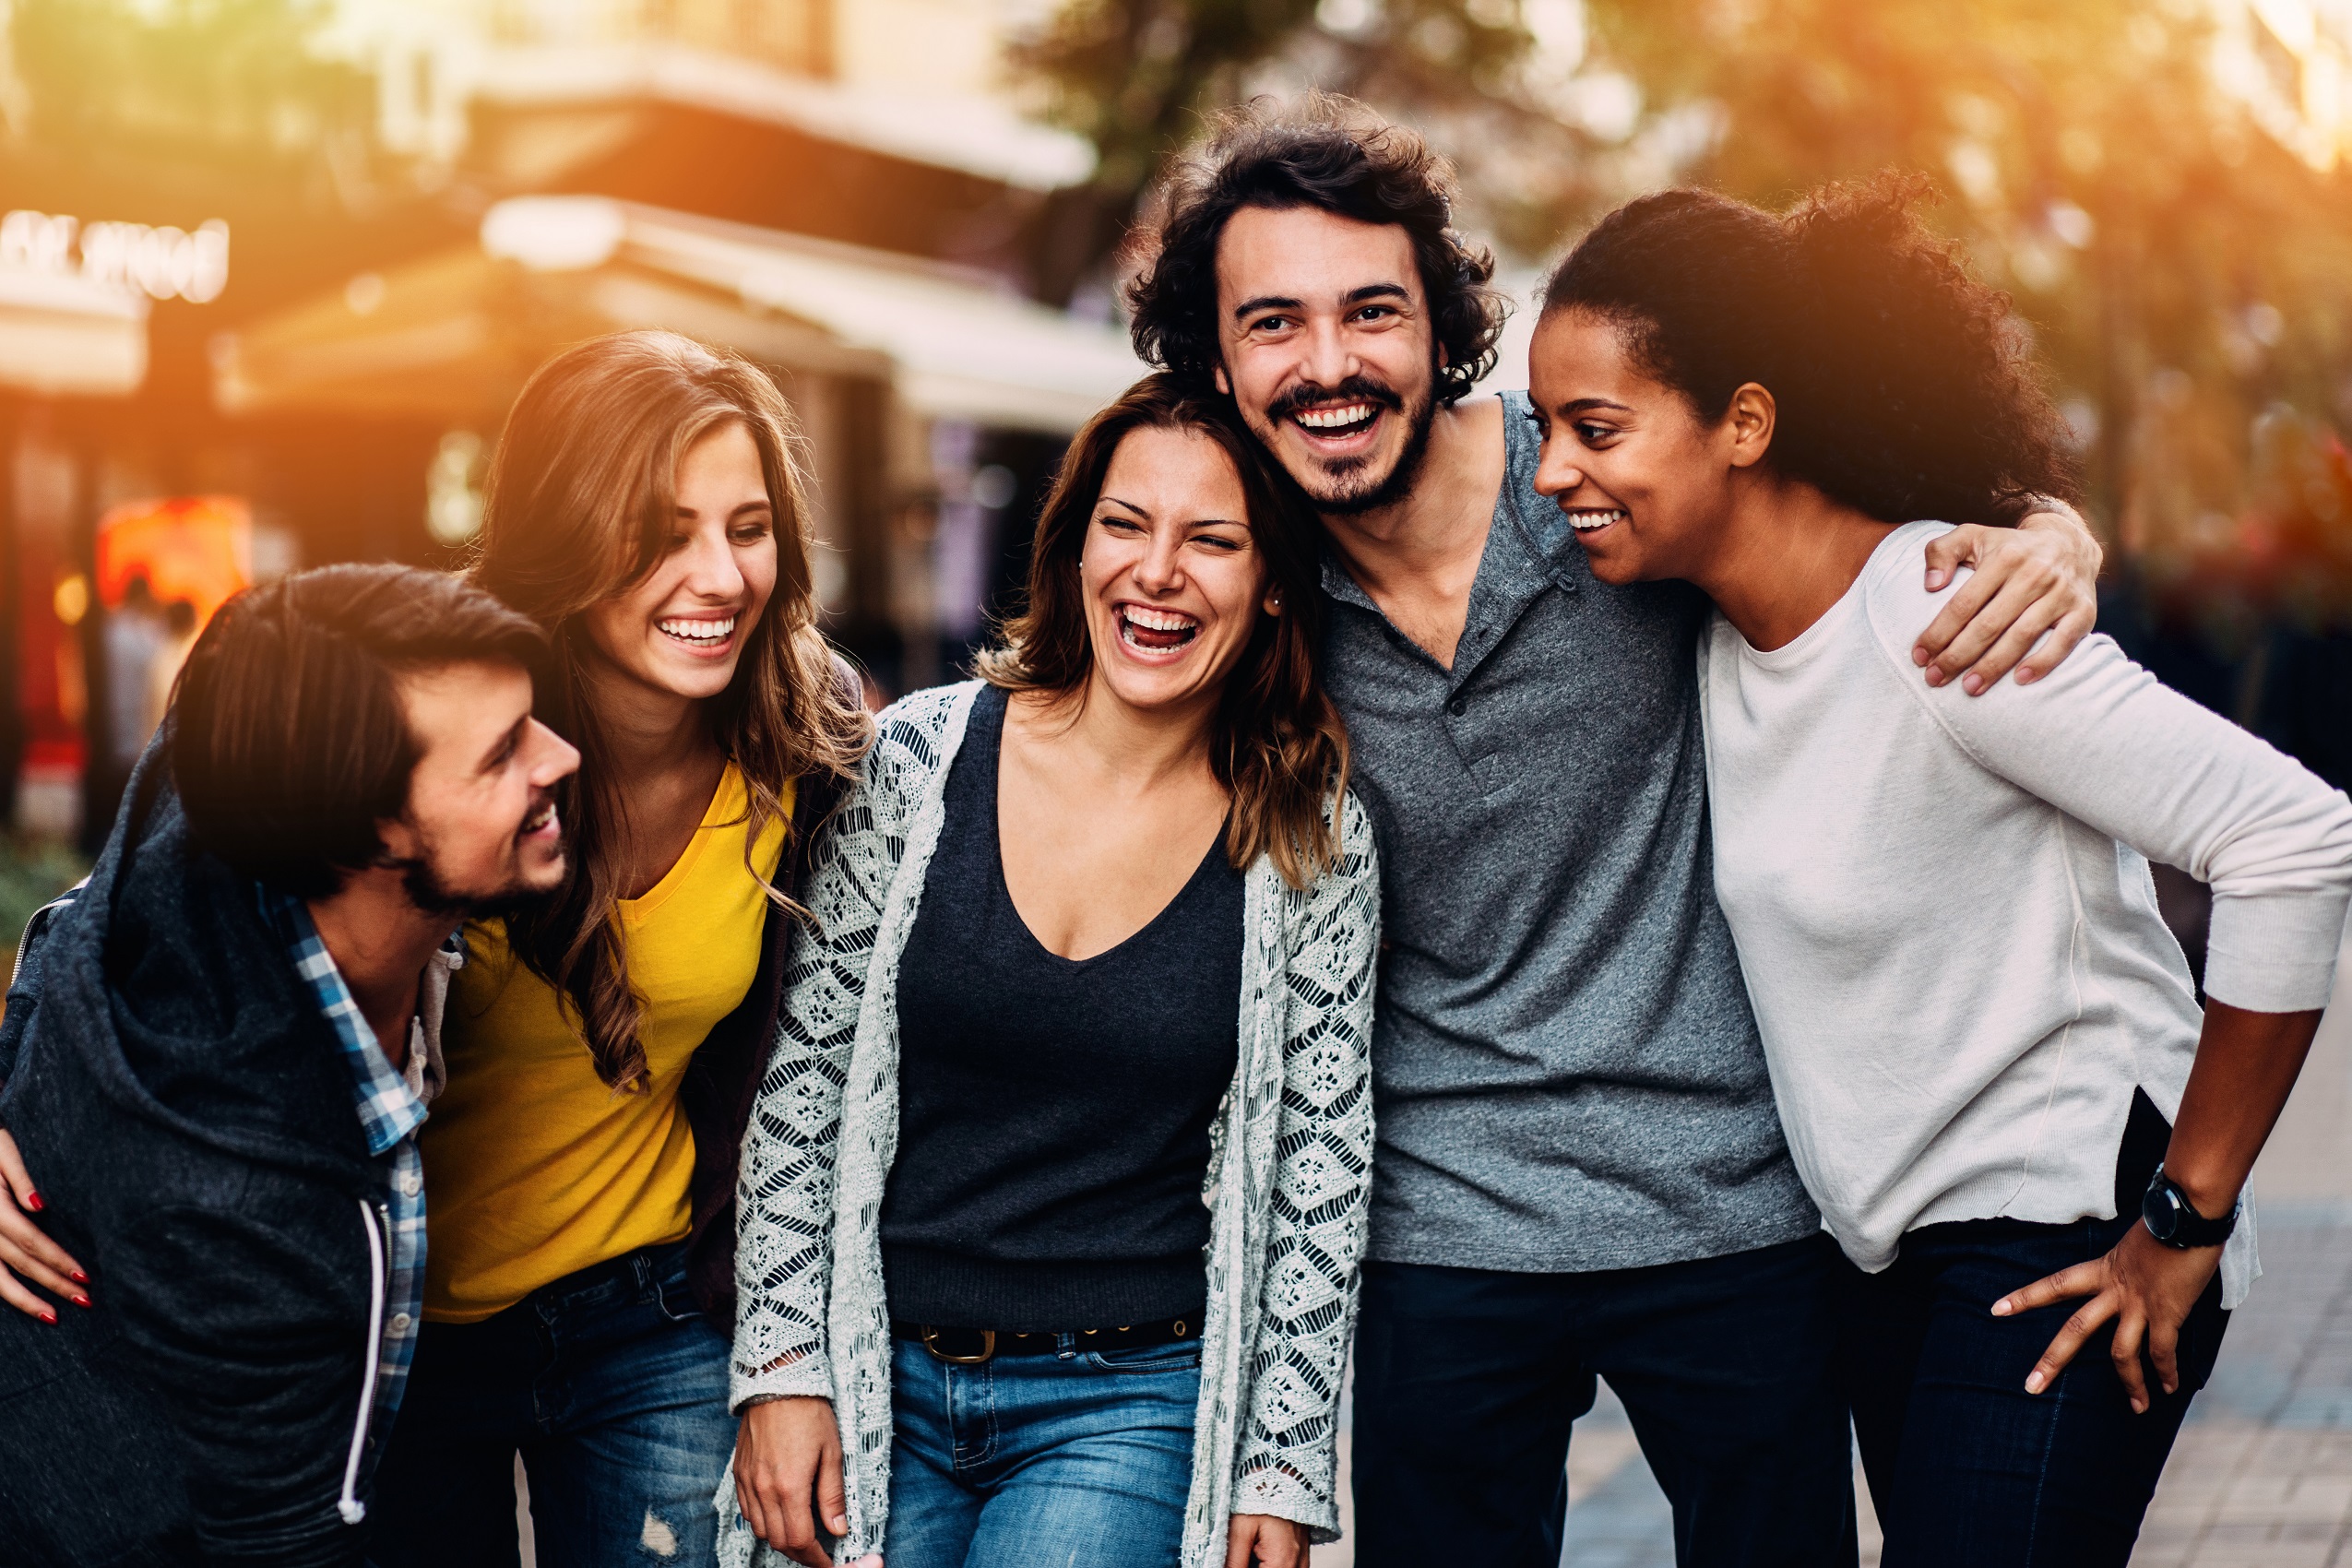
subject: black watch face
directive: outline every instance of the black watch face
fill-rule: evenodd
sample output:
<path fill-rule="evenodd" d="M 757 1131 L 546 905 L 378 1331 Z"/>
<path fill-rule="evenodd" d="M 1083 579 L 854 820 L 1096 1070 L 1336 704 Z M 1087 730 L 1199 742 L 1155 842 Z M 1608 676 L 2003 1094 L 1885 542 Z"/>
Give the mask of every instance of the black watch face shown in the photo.
<path fill-rule="evenodd" d="M 2180 1212 L 2177 1196 L 2168 1188 L 2153 1188 L 2146 1194 L 2144 1203 L 2144 1218 L 2153 1236 L 2159 1241 L 2170 1241 L 2179 1226 Z"/>

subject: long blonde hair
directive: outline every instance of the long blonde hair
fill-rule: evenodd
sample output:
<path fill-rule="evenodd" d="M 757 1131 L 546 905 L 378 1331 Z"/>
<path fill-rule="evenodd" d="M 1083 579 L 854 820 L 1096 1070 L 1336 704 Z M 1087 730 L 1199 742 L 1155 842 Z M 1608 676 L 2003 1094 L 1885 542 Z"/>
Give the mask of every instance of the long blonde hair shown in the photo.
<path fill-rule="evenodd" d="M 610 739 L 588 695 L 586 610 L 639 582 L 663 556 L 674 523 L 676 470 L 683 454 L 715 428 L 739 422 L 757 445 L 775 522 L 779 579 L 726 691 L 708 705 L 713 735 L 741 770 L 749 794 L 745 862 L 771 822 L 789 820 L 780 791 L 811 773 L 849 777 L 872 733 L 865 711 L 836 678 L 832 654 L 816 626 L 811 567 L 812 528 L 797 452 L 802 441 L 791 410 L 766 373 L 746 361 L 670 332 L 629 331 L 590 340 L 561 352 L 532 374 L 511 411 L 489 475 L 482 536 L 470 569 L 473 579 L 549 631 L 553 675 L 540 686 L 540 717 L 582 751 L 581 769 L 559 790 L 559 808 L 572 836 L 572 874 L 556 900 L 506 917 L 511 949 L 566 1002 L 605 1083 L 627 1090 L 645 1079 L 644 1003 L 627 979 L 624 936 L 614 914 L 632 839 L 625 786 L 612 765 Z"/>

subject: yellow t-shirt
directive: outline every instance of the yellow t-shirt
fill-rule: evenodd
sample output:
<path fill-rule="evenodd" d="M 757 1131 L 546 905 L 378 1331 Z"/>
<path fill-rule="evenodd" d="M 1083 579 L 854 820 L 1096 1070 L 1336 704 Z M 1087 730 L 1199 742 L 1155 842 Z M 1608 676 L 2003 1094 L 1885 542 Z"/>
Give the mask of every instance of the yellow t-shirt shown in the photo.
<path fill-rule="evenodd" d="M 511 955 L 502 921 L 469 924 L 466 963 L 456 976 L 442 1037 L 448 1077 L 420 1134 L 429 1198 L 425 1315 L 431 1322 L 480 1322 L 561 1277 L 642 1248 L 681 1241 L 690 1232 L 694 1136 L 677 1097 L 689 1060 L 712 1028 L 743 1000 L 756 973 L 768 901 L 744 864 L 747 789 L 731 761 L 692 841 L 672 867 L 643 897 L 618 902 L 629 980 L 647 1006 L 643 1032 L 650 1082 L 642 1092 L 618 1093 L 599 1079 L 588 1047 L 559 1006 L 556 992 Z M 785 833 L 776 820 L 761 834 L 754 862 L 772 879 Z"/>

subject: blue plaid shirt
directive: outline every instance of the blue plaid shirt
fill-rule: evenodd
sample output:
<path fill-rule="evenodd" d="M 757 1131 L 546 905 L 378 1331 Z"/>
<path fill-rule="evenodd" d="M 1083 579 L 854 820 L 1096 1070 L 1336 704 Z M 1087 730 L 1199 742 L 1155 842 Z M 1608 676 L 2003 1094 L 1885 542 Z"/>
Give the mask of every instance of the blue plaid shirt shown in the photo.
<path fill-rule="evenodd" d="M 383 1213 L 387 1214 L 390 1246 L 380 1354 L 372 1426 L 380 1440 L 397 1409 L 413 1356 L 422 1318 L 426 1246 L 426 1211 L 421 1157 L 415 1134 L 428 1115 L 425 1106 L 383 1052 L 301 899 L 264 890 L 264 910 L 288 944 L 291 958 L 335 1030 L 352 1077 L 358 1118 L 382 1175 Z"/>

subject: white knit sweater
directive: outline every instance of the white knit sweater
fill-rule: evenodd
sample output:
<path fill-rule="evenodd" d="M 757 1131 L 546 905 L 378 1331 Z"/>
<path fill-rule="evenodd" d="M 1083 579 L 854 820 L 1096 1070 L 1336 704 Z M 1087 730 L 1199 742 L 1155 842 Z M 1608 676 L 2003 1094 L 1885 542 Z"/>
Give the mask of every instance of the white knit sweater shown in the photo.
<path fill-rule="evenodd" d="M 1289 888 L 1263 856 L 1247 873 L 1239 1069 L 1216 1124 L 1206 1195 L 1212 1206 L 1200 1396 L 1182 1554 L 1184 1568 L 1218 1568 L 1233 1513 L 1268 1514 L 1308 1524 L 1319 1541 L 1336 1538 L 1335 1483 L 1336 1407 L 1364 1241 L 1373 1135 L 1369 1057 L 1378 932 L 1378 882 L 1369 820 L 1351 800 L 1343 810 L 1341 862 L 1304 893 Z M 890 1336 L 879 1246 L 879 1216 L 897 1135 L 897 968 L 944 821 L 944 790 L 979 685 L 970 683 L 914 694 L 885 711 L 861 776 L 818 841 L 803 897 L 816 926 L 792 940 L 779 1031 L 743 1148 L 739 1188 L 738 1311 L 731 1403 L 771 1395 L 830 1397 L 842 1437 L 850 1523 L 836 1562 L 885 1550 L 892 1435 Z M 786 1561 L 757 1543 L 738 1513 L 731 1478 L 719 1490 L 720 1559 L 731 1568 Z"/>
<path fill-rule="evenodd" d="M 2105 637 L 2093 637 L 2037 684 L 2002 683 L 1979 697 L 1927 686 L 1908 655 L 1916 631 L 1942 606 L 1924 588 L 1924 547 L 1946 526 L 1916 522 L 1891 531 L 1847 594 L 1793 642 L 1759 652 L 1718 615 L 1699 652 L 1717 891 L 1737 942 L 1794 1159 L 1830 1229 L 1861 1268 L 1886 1267 L 1910 1228 L 1994 1216 L 2050 1224 L 2114 1215 L 2114 1161 L 2135 1087 L 2176 1116 L 2203 1021 L 2183 955 L 2158 916 L 2146 856 L 2190 870 L 2215 892 L 2205 988 L 2215 1000 L 2262 1013 L 2325 1006 L 2352 891 L 2352 802 L 2258 739 L 2159 684 Z M 2224 1305 L 2236 1306 L 2256 1271 L 2251 1214 L 2223 1256 Z"/>

